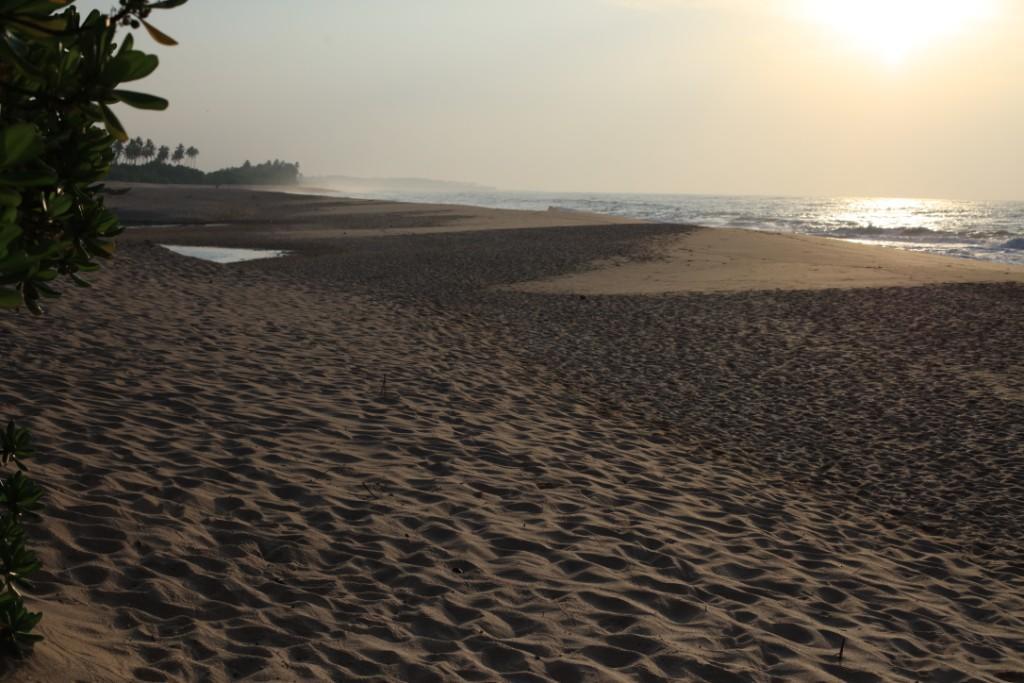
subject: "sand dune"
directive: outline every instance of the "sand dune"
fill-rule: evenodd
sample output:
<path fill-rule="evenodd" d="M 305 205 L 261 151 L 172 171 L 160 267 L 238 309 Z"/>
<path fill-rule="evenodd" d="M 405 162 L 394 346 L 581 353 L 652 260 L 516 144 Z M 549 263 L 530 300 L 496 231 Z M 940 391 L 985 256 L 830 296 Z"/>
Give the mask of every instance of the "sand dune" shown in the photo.
<path fill-rule="evenodd" d="M 1015 681 L 1024 676 L 1024 499 L 1022 310 L 1024 287 L 1014 283 L 649 297 L 537 294 L 502 289 L 504 285 L 584 272 L 591 263 L 656 258 L 659 243 L 691 232 L 682 226 L 606 225 L 389 236 L 344 235 L 365 218 L 322 218 L 315 236 L 254 218 L 229 227 L 170 229 L 160 237 L 183 243 L 288 247 L 286 258 L 221 266 L 174 255 L 152 243 L 155 229 L 130 232 L 94 290 L 70 292 L 43 319 L 0 317 L 9 363 L 0 403 L 33 425 L 41 454 L 32 469 L 48 490 L 46 518 L 34 531 L 46 568 L 31 604 L 45 611 L 45 643 L 4 681 L 173 681 L 633 681 Z M 176 209 L 207 223 L 247 209 L 230 193 L 205 195 L 208 206 Z M 485 225 L 515 225 L 514 213 L 480 218 Z M 319 200 L 298 200 L 289 210 L 316 212 Z M 411 220 L 406 206 L 385 221 Z"/>

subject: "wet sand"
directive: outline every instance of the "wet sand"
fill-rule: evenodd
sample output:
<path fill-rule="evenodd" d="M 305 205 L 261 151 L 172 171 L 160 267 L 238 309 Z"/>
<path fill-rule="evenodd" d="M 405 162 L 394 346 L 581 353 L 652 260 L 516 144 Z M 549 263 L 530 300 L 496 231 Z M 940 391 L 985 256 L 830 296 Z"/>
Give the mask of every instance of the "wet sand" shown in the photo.
<path fill-rule="evenodd" d="M 1024 350 L 1024 285 L 1017 283 L 605 296 L 514 291 L 507 286 L 586 272 L 596 263 L 657 263 L 668 245 L 701 232 L 687 226 L 599 223 L 601 219 L 390 204 L 355 209 L 341 201 L 227 191 L 149 188 L 120 198 L 127 223 L 197 223 L 196 227 L 132 229 L 93 290 L 68 292 L 43 318 L 0 317 L 9 363 L 0 403 L 35 429 L 39 455 L 31 470 L 47 490 L 47 511 L 32 535 L 46 566 L 30 605 L 45 612 L 43 645 L 5 681 L 287 681 L 375 680 L 738 681 L 1014 681 L 1024 675 Z M 155 242 L 288 249 L 285 258 L 220 266 L 172 254 Z"/>

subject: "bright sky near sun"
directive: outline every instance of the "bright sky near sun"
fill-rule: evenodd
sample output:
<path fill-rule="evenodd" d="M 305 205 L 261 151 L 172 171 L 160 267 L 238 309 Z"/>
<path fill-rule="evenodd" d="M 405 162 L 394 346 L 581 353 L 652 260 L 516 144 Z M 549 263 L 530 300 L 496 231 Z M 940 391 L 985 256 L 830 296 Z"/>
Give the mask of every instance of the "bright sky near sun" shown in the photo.
<path fill-rule="evenodd" d="M 1017 0 L 485 0 L 193 0 L 183 8 L 154 14 L 152 21 L 182 43 L 175 49 L 159 49 L 163 67 L 139 88 L 171 98 L 168 113 L 123 112 L 131 133 L 171 144 L 181 141 L 201 148 L 200 165 L 207 168 L 277 157 L 301 162 L 305 173 L 463 180 L 509 189 L 589 191 L 1024 198 L 1024 3 Z M 109 2 L 79 2 L 80 7 L 107 7 Z"/>
<path fill-rule="evenodd" d="M 806 16 L 834 30 L 870 55 L 894 66 L 904 64 L 916 51 L 928 48 L 931 43 L 950 39 L 973 28 L 982 21 L 996 19 L 996 3 L 992 0 L 804 0 L 798 8 Z"/>

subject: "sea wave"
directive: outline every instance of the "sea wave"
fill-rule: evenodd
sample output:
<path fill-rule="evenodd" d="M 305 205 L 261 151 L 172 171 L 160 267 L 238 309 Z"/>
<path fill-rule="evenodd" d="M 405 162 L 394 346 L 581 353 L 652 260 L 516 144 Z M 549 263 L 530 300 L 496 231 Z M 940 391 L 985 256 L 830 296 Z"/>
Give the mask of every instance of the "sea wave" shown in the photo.
<path fill-rule="evenodd" d="M 867 239 L 921 241 L 942 243 L 967 241 L 985 243 L 1004 240 L 1014 234 L 1004 230 L 963 230 L 957 231 L 918 227 L 883 228 L 871 226 L 863 227 L 838 228 L 821 230 L 812 228 L 802 231 L 812 235 L 852 239 Z M 1001 246 L 1005 248 L 1023 248 L 1024 238 L 1015 238 Z M 1012 246 L 1015 242 L 1019 246 Z"/>

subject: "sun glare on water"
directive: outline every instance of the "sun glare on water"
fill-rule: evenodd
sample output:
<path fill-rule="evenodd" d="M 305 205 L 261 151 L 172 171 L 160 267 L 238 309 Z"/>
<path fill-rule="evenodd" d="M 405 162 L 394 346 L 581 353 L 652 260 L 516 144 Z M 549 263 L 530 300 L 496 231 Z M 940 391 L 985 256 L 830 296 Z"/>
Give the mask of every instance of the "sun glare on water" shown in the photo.
<path fill-rule="evenodd" d="M 900 65 L 916 52 L 938 41 L 960 33 L 981 22 L 994 16 L 996 12 L 996 0 L 804 0 L 804 13 L 808 17 L 835 30 L 879 60 L 892 66 Z"/>

